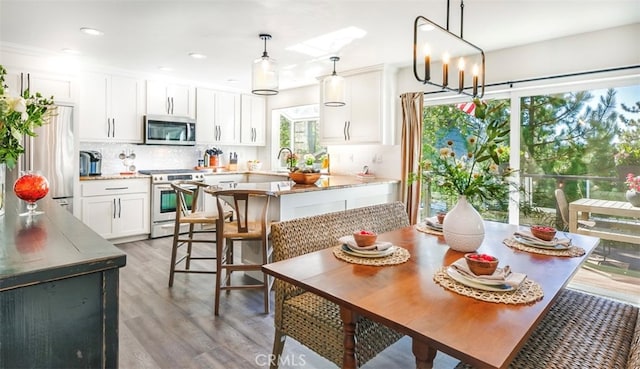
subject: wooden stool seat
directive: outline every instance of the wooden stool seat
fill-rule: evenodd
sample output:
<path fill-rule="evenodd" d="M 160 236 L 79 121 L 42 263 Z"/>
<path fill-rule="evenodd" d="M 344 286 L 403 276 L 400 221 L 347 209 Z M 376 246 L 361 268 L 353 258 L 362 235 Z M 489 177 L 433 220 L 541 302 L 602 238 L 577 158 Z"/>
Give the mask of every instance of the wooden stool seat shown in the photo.
<path fill-rule="evenodd" d="M 227 206 L 233 208 L 233 216 L 231 222 L 224 218 L 219 218 L 217 222 L 217 241 L 216 248 L 218 257 L 216 262 L 217 266 L 214 314 L 219 315 L 220 295 L 222 290 L 249 289 L 262 289 L 264 297 L 264 312 L 269 313 L 269 294 L 273 279 L 261 272 L 261 266 L 268 263 L 271 257 L 271 248 L 269 243 L 270 223 L 267 218 L 271 195 L 269 191 L 232 189 L 207 189 L 207 193 L 215 195 L 219 213 Z M 260 242 L 261 261 L 253 263 L 249 262 L 243 258 L 239 263 L 234 256 L 234 249 L 238 241 Z M 233 284 L 231 280 L 232 273 L 236 271 L 257 272 L 261 275 L 262 280 L 257 283 Z"/>
<path fill-rule="evenodd" d="M 169 287 L 173 286 L 175 273 L 196 273 L 213 274 L 217 272 L 215 268 L 207 269 L 191 269 L 191 260 L 215 260 L 217 255 L 194 256 L 193 251 L 193 243 L 208 243 L 213 245 L 217 242 L 215 237 L 217 222 L 219 218 L 219 211 L 205 212 L 199 208 L 199 195 L 203 188 L 207 187 L 206 183 L 191 181 L 174 181 L 171 185 L 176 194 L 176 216 L 173 239 L 171 258 L 169 281 Z M 187 245 L 186 253 L 178 258 L 178 249 L 184 245 Z M 228 209 L 223 209 L 222 214 L 224 214 L 223 219 L 227 219 L 231 217 L 231 211 Z M 188 225 L 188 232 L 181 235 L 181 226 Z M 184 261 L 184 267 L 178 268 L 176 267 Z M 200 229 L 195 228 L 200 224 Z"/>

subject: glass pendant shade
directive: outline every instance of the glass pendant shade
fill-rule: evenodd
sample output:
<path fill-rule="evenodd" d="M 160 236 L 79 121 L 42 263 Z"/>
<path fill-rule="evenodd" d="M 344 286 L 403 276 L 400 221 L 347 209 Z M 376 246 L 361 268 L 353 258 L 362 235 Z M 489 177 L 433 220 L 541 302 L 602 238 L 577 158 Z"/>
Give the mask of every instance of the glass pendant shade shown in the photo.
<path fill-rule="evenodd" d="M 329 59 L 333 62 L 333 74 L 323 79 L 323 101 L 325 106 L 332 107 L 340 107 L 346 105 L 346 92 L 345 79 L 342 77 L 337 75 L 335 65 L 336 67 L 336 62 L 340 60 L 338 56 L 333 56 Z"/>
<path fill-rule="evenodd" d="M 273 58 L 265 57 L 254 60 L 252 71 L 252 93 L 260 95 L 274 95 L 278 93 L 279 86 L 277 64 Z"/>
<path fill-rule="evenodd" d="M 267 34 L 260 34 L 260 38 L 265 41 L 264 51 L 261 57 L 255 60 L 254 60 L 252 68 L 252 93 L 258 95 L 276 95 L 279 91 L 279 83 L 278 66 L 276 61 L 268 56 L 266 48 L 266 41 L 272 38 Z"/>
<path fill-rule="evenodd" d="M 323 81 L 323 100 L 325 106 L 336 107 L 344 106 L 346 98 L 345 84 L 345 80 L 343 77 L 336 75 L 332 75 L 327 77 Z"/>

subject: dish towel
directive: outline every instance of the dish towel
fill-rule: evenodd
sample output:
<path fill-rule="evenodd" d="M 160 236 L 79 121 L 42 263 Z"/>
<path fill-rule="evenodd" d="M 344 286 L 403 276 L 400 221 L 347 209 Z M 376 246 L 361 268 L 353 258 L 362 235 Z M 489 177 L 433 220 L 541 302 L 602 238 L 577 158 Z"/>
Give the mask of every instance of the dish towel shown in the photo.
<path fill-rule="evenodd" d="M 491 275 L 477 275 L 470 270 L 466 261 L 463 257 L 451 264 L 452 269 L 453 268 L 465 277 L 473 281 L 480 283 L 489 283 L 493 284 L 496 282 L 501 282 L 515 288 L 519 287 L 522 282 L 527 278 L 526 274 L 512 272 L 507 268 L 497 268 L 495 272 Z"/>
<path fill-rule="evenodd" d="M 561 238 L 563 239 L 556 238 L 551 241 L 546 241 L 536 237 L 529 231 L 525 230 L 515 231 L 514 235 L 531 242 L 546 246 L 550 246 L 550 247 L 554 246 L 559 245 L 569 246 L 571 244 L 571 240 L 567 238 Z"/>
<path fill-rule="evenodd" d="M 442 230 L 443 227 L 442 224 L 441 224 L 437 222 L 437 218 L 427 218 L 425 221 L 427 225 L 428 225 L 434 228 Z"/>
<path fill-rule="evenodd" d="M 344 236 L 337 239 L 342 243 L 347 245 L 351 250 L 358 251 L 383 251 L 387 249 L 392 246 L 392 242 L 379 241 L 370 246 L 362 247 L 358 246 L 353 237 L 354 236 Z"/>

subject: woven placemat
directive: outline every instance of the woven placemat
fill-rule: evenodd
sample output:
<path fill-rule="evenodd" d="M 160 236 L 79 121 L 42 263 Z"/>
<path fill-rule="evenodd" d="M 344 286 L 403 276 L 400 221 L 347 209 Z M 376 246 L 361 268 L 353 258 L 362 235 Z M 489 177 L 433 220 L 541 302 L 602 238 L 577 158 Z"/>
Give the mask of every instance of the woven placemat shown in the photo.
<path fill-rule="evenodd" d="M 546 249 L 533 247 L 525 245 L 516 241 L 512 238 L 508 238 L 503 241 L 504 244 L 515 249 L 528 252 L 546 255 L 556 256 L 571 257 L 577 257 L 581 256 L 585 254 L 585 250 L 583 248 L 575 246 L 571 246 L 567 249 L 561 250 Z"/>
<path fill-rule="evenodd" d="M 416 227 L 417 230 L 421 232 L 438 236 L 443 236 L 443 232 L 432 229 L 428 227 L 424 224 L 418 224 Z"/>
<path fill-rule="evenodd" d="M 385 257 L 374 258 L 370 258 L 353 256 L 342 251 L 342 246 L 340 245 L 333 248 L 333 254 L 338 258 L 344 261 L 355 264 L 368 265 L 380 266 L 401 264 L 407 261 L 410 257 L 409 251 L 399 246 L 395 246 L 395 251 L 391 254 Z"/>
<path fill-rule="evenodd" d="M 544 295 L 542 288 L 538 283 L 528 278 L 523 281 L 519 288 L 513 291 L 505 292 L 500 292 L 486 291 L 466 286 L 449 277 L 446 271 L 447 266 L 443 266 L 435 273 L 433 278 L 435 282 L 447 289 L 462 295 L 488 302 L 510 304 L 526 304 L 533 303 L 540 300 Z"/>

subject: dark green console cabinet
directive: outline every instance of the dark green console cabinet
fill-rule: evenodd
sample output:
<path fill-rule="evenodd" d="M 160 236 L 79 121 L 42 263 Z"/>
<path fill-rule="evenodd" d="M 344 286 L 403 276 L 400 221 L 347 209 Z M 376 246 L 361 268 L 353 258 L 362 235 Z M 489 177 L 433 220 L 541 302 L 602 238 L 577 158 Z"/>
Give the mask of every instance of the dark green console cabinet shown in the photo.
<path fill-rule="evenodd" d="M 46 212 L 30 220 L 17 214 L 23 207 L 20 201 L 9 197 L 5 216 L 0 216 L 0 323 L 0 368 L 118 368 L 118 282 L 119 268 L 126 264 L 126 255 L 99 236 L 67 212 L 52 202 L 41 200 L 38 205 Z"/>

